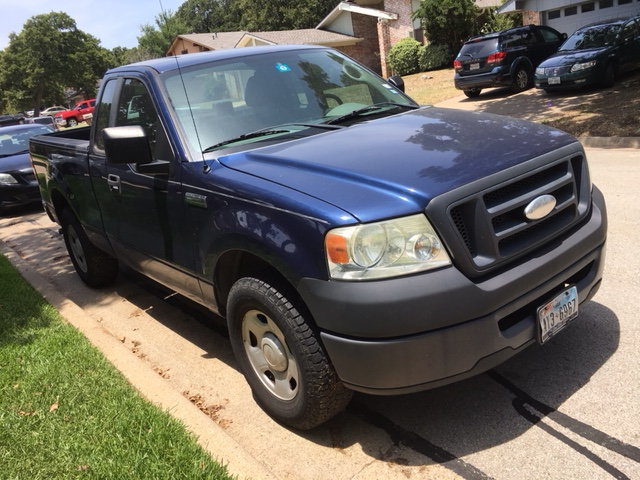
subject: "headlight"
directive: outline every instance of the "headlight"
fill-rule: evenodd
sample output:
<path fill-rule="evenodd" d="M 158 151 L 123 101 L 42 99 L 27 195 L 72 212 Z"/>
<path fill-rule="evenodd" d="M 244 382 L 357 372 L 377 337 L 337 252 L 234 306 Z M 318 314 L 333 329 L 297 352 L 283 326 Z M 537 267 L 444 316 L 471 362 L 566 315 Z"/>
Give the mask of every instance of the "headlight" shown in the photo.
<path fill-rule="evenodd" d="M 0 184 L 17 184 L 18 182 L 12 175 L 4 173 L 0 173 Z"/>
<path fill-rule="evenodd" d="M 537 67 L 539 68 L 536 68 L 535 73 L 537 75 L 545 75 L 545 68 L 541 67 Z"/>
<path fill-rule="evenodd" d="M 419 214 L 407 217 L 368 224 L 337 228 L 328 232 L 325 238 L 325 246 L 330 276 L 335 279 L 350 280 L 363 280 L 392 277 L 451 265 L 450 259 L 439 238 L 424 215 Z"/>
<path fill-rule="evenodd" d="M 575 72 L 583 70 L 594 67 L 596 65 L 596 61 L 594 60 L 595 61 L 591 61 L 583 63 L 578 63 L 573 65 L 571 69 L 571 72 Z"/>

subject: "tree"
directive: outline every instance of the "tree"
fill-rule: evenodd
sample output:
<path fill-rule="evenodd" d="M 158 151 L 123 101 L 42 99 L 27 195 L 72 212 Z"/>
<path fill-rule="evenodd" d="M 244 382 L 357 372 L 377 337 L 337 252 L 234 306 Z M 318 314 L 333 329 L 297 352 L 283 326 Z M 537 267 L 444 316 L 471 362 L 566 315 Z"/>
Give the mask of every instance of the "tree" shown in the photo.
<path fill-rule="evenodd" d="M 420 19 L 427 38 L 430 43 L 447 46 L 454 55 L 459 50 L 463 41 L 473 35 L 478 11 L 474 4 L 471 0 L 422 0 L 419 7 L 413 14 L 414 18 Z"/>
<path fill-rule="evenodd" d="M 176 15 L 181 22 L 186 26 L 185 32 L 192 33 L 210 33 L 224 31 L 232 31 L 241 30 L 240 24 L 241 24 L 242 13 L 236 4 L 233 0 L 186 0 L 177 10 Z"/>
<path fill-rule="evenodd" d="M 175 37 L 180 34 L 184 34 L 187 30 L 186 26 L 180 18 L 169 10 L 162 12 L 154 18 L 156 26 L 146 24 L 141 27 L 142 34 L 138 39 L 138 48 L 143 51 L 148 52 L 151 58 L 164 57 Z"/>
<path fill-rule="evenodd" d="M 254 31 L 270 31 L 313 28 L 334 8 L 339 4 L 340 0 L 310 0 L 303 2 L 296 0 L 282 0 L 278 1 L 268 0 L 235 0 L 235 4 L 242 13 L 241 27 L 245 30 Z"/>
<path fill-rule="evenodd" d="M 19 34 L 10 33 L 10 42 L 0 59 L 0 89 L 5 103 L 19 110 L 34 108 L 34 115 L 39 114 L 39 108 L 45 104 L 63 103 L 65 88 L 72 87 L 89 94 L 95 93 L 97 82 L 109 66 L 112 59 L 107 50 L 99 46 L 99 42 L 96 38 L 77 29 L 75 21 L 64 12 L 52 12 L 48 14 L 37 15 L 27 20 Z"/>

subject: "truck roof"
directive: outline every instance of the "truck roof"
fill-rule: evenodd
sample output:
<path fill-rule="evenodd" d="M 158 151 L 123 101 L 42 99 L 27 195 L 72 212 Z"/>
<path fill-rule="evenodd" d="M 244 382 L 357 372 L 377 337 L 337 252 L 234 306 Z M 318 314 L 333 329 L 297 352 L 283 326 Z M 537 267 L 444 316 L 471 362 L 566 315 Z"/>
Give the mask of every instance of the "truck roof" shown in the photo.
<path fill-rule="evenodd" d="M 148 69 L 152 69 L 160 73 L 177 69 L 210 62 L 238 58 L 244 58 L 250 56 L 282 51 L 289 51 L 315 49 L 326 49 L 327 47 L 315 45 L 275 45 L 271 46 L 265 46 L 238 48 L 229 49 L 187 54 L 175 56 L 165 57 L 143 61 L 111 69 L 106 73 L 116 73 L 122 71 L 129 71 L 138 67 Z"/>

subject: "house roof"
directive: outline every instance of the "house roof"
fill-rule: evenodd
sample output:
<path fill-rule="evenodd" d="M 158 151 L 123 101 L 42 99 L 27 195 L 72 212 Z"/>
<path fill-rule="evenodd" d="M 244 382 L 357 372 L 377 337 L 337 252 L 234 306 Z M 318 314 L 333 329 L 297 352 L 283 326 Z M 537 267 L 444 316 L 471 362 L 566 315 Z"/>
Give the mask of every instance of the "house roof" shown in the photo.
<path fill-rule="evenodd" d="M 353 36 L 317 29 L 301 29 L 299 30 L 273 31 L 265 32 L 245 32 L 242 38 L 237 42 L 236 47 L 242 47 L 251 44 L 253 40 L 263 43 L 275 45 L 280 44 L 312 44 L 328 46 L 338 46 L 353 45 L 362 40 Z"/>
<path fill-rule="evenodd" d="M 174 48 L 181 40 L 197 44 L 212 50 L 216 50 L 234 48 L 243 35 L 248 32 L 242 31 L 237 31 L 235 32 L 226 32 L 178 35 L 173 41 L 168 51 L 179 50 L 178 48 Z"/>
<path fill-rule="evenodd" d="M 397 20 L 398 16 L 396 13 L 388 12 L 358 5 L 348 2 L 341 2 L 317 25 L 316 29 L 326 28 L 330 25 L 340 16 L 345 12 L 357 13 L 369 16 L 373 16 L 379 18 L 389 20 Z"/>

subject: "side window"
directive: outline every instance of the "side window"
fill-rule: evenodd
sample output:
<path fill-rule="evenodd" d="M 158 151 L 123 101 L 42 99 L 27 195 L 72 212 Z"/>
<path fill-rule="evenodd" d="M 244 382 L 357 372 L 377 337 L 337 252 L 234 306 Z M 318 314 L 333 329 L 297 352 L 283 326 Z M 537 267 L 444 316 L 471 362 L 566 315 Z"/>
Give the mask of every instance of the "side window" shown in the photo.
<path fill-rule="evenodd" d="M 622 32 L 621 37 L 623 42 L 628 41 L 634 40 L 638 35 L 638 27 L 635 21 L 631 21 L 624 26 Z"/>
<path fill-rule="evenodd" d="M 539 32 L 543 38 L 545 42 L 549 43 L 553 42 L 557 42 L 561 41 L 561 39 L 555 32 L 548 30 L 544 28 L 539 28 Z"/>
<path fill-rule="evenodd" d="M 102 129 L 109 127 L 109 120 L 111 109 L 113 103 L 115 90 L 117 81 L 114 79 L 109 81 L 104 87 L 102 96 L 99 103 L 97 105 L 97 111 L 95 114 L 95 120 L 96 124 L 94 144 L 96 150 L 104 152 L 104 143 L 102 137 Z"/>
<path fill-rule="evenodd" d="M 117 109 L 115 126 L 125 126 L 140 125 L 145 130 L 153 160 L 162 159 L 169 159 L 170 150 L 168 141 L 149 93 L 145 85 L 137 79 L 126 79 L 122 87 Z"/>

